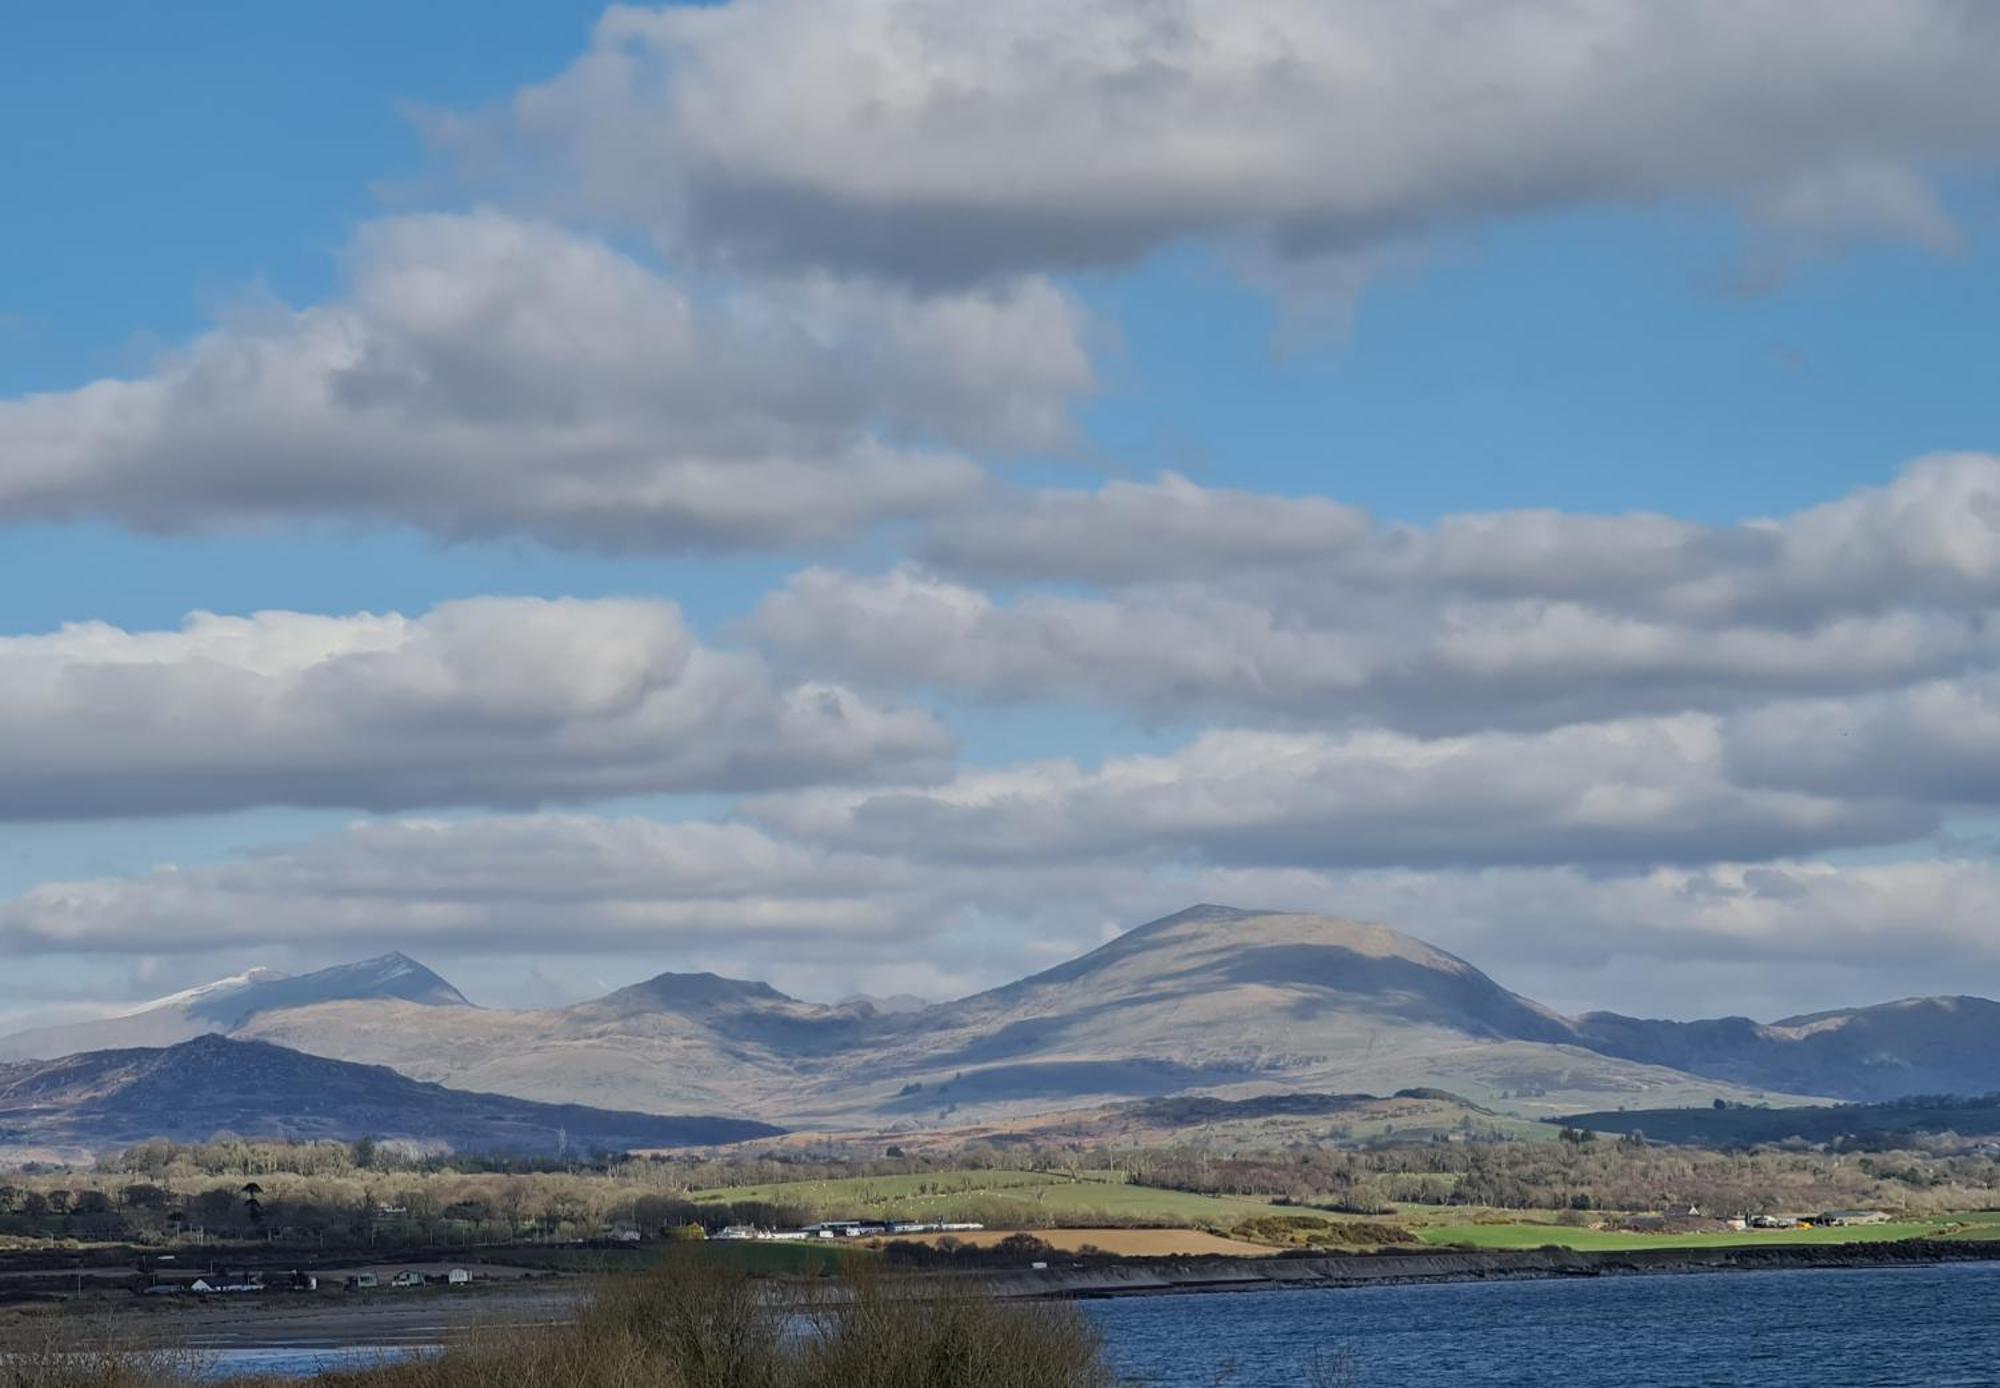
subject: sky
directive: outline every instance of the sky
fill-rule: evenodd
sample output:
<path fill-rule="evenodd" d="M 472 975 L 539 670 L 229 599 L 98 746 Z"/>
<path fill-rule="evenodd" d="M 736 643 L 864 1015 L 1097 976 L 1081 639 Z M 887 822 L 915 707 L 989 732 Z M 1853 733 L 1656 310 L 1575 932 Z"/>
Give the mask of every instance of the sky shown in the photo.
<path fill-rule="evenodd" d="M 299 970 L 401 948 L 492 1006 L 557 1006 L 671 968 L 763 978 L 799 996 L 958 995 L 1052 964 L 1193 901 L 1317 911 L 1405 928 L 1560 1009 L 1769 1017 L 1924 993 L 2000 994 L 2000 634 L 2000 89 L 2000 14 L 1967 0 L 1415 0 L 1392 8 L 1354 0 L 749 0 L 659 8 L 530 2 L 154 5 L 23 6 L 0 59 L 0 943 L 0 1026 L 103 1012 L 256 965 Z"/>

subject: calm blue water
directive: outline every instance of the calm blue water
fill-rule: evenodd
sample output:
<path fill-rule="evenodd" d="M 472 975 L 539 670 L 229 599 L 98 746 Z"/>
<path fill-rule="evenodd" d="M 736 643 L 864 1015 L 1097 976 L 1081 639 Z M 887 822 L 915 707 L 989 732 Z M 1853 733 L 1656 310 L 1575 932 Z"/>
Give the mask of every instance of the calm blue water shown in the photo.
<path fill-rule="evenodd" d="M 1298 1388 L 1309 1383 L 1313 1357 L 1351 1364 L 1354 1388 L 1412 1388 L 1609 1385 L 1624 1388 L 1952 1388 L 1956 1385 L 2000 1385 L 2000 1262 L 1905 1269 L 1609 1278 L 1388 1288 L 1195 1294 L 1082 1303 L 1102 1329 L 1113 1364 L 1128 1381 L 1151 1388 Z M 298 1373 L 381 1357 L 381 1350 L 240 1350 L 227 1352 L 218 1367 L 224 1373 Z"/>

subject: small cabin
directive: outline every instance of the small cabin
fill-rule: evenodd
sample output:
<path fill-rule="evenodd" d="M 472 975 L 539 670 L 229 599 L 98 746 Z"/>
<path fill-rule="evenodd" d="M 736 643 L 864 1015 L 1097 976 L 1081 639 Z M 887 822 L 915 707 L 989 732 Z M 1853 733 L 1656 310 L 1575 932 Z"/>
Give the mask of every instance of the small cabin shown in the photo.
<path fill-rule="evenodd" d="M 469 1285 L 472 1280 L 471 1273 L 466 1268 L 453 1268 L 448 1271 L 446 1280 L 448 1286 L 460 1286 Z"/>

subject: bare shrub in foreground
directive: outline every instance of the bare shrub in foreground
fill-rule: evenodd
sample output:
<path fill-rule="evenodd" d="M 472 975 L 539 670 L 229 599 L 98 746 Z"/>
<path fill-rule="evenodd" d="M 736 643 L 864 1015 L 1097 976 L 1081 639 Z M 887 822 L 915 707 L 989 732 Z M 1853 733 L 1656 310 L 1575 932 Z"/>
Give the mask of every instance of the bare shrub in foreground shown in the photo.
<path fill-rule="evenodd" d="M 1114 1381 L 1103 1360 L 1096 1330 L 1075 1308 L 1065 1303 L 1003 1301 L 962 1286 L 900 1284 L 865 1274 L 845 1282 L 833 1298 L 824 1298 L 808 1313 L 813 1332 L 798 1352 L 791 1382 L 801 1388 L 1108 1388 Z"/>
<path fill-rule="evenodd" d="M 319 1382 L 341 1388 L 1113 1388 L 1090 1322 L 1068 1304 L 1003 1301 L 966 1285 L 887 1278 L 864 1272 L 803 1287 L 753 1278 L 688 1257 L 671 1259 L 653 1272 L 607 1282 L 573 1325 L 526 1331 L 472 1334 L 435 1356 L 325 1375 Z M 50 1379 L 46 1388 L 181 1388 L 189 1379 Z M 19 1388 L 45 1388 L 41 1380 L 24 1380 Z"/>
<path fill-rule="evenodd" d="M 206 1366 L 204 1357 L 184 1349 L 147 1343 L 133 1331 L 105 1320 L 47 1314 L 23 1317 L 0 1335 L 0 1388 L 177 1388 L 198 1380 Z"/>

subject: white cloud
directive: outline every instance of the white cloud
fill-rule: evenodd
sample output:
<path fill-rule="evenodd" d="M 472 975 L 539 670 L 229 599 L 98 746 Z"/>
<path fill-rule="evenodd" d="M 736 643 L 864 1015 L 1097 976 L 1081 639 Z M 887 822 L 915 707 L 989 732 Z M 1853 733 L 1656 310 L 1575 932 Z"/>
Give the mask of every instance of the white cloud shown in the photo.
<path fill-rule="evenodd" d="M 1209 579 L 1275 568 L 1327 563 L 1372 543 L 1376 523 L 1366 511 L 1317 496 L 1290 497 L 1205 487 L 1170 472 L 1152 484 L 1111 480 L 1095 492 L 1049 490 L 1016 495 L 1010 504 L 942 519 L 925 535 L 922 550 L 940 563 L 967 572 L 1005 578 L 1071 579 L 1116 585 L 1162 578 Z"/>
<path fill-rule="evenodd" d="M 1022 0 L 998 6 L 963 0 L 734 0 L 729 5 L 610 10 L 585 55 L 553 81 L 521 91 L 503 116 L 438 121 L 437 136 L 470 162 L 562 170 L 559 192 L 601 212 L 648 222 L 672 243 L 743 261 L 862 267 L 933 284 L 1034 269 L 1127 262 L 1175 239 L 1249 232 L 1279 257 L 1353 256 L 1455 225 L 1592 204 L 1647 204 L 1674 197 L 1741 200 L 1761 222 L 1794 239 L 1887 234 L 1947 246 L 1955 234 L 1924 180 L 1938 164 L 1988 161 L 2000 148 L 2000 101 L 1989 75 L 2000 53 L 2000 20 L 1975 0 L 1521 0 L 1475 4 L 1447 0 Z"/>
<path fill-rule="evenodd" d="M 1128 586 L 1220 577 L 1249 592 L 1292 576 L 1295 602 L 1317 589 L 1331 606 L 1363 594 L 1420 592 L 1456 598 L 1588 602 L 1618 611 L 1672 616 L 1690 622 L 1764 621 L 1790 625 L 1917 604 L 1960 610 L 1982 606 L 2000 594 L 2000 457 L 1967 452 L 1919 458 L 1882 487 L 1870 487 L 1781 518 L 1715 527 L 1657 514 L 1596 515 L 1546 510 L 1451 514 L 1428 527 L 1377 523 L 1364 513 L 1317 497 L 1281 498 L 1197 486 L 1170 474 L 1154 484 L 1112 483 L 1095 492 L 1056 491 L 1021 495 L 1011 504 L 942 519 L 927 533 L 920 551 L 936 567 L 988 578 L 1086 581 Z M 1260 528 L 1272 537 L 1262 549 L 1255 542 Z"/>
<path fill-rule="evenodd" d="M 44 884 L 0 907 L 0 935 L 25 952 L 196 951 L 332 937 L 346 942 L 400 940 L 413 950 L 426 945 L 547 948 L 558 919 L 565 947 L 589 951 L 683 942 L 702 936 L 811 937 L 879 933 L 889 920 L 868 896 L 894 874 L 874 863 L 775 841 L 747 826 L 538 816 L 448 823 L 416 820 L 370 823 L 216 867 L 159 870 L 132 878 Z"/>
<path fill-rule="evenodd" d="M 1208 716 L 1306 726 L 1388 725 L 1427 732 L 1539 726 L 1687 709 L 1734 709 L 1776 697 L 1889 686 L 1995 655 L 1995 636 L 1975 616 L 1917 612 L 1843 617 L 1803 631 L 1748 624 L 1718 627 L 1606 611 L 1578 601 L 1424 601 L 1421 593 L 1358 596 L 1343 605 L 1326 592 L 1310 600 L 1322 613 L 1290 610 L 1280 600 L 1231 597 L 1211 584 L 1089 598 L 1033 592 L 1008 601 L 921 571 L 903 569 L 871 578 L 809 569 L 762 603 L 750 627 L 759 638 L 794 661 L 888 687 L 918 683 L 990 700 L 1098 703 L 1172 721 Z"/>
<path fill-rule="evenodd" d="M 1734 712 L 1777 699 L 1862 695 L 1992 665 L 2000 651 L 1989 614 L 2000 588 L 2000 458 L 1964 454 L 1919 461 L 1890 483 L 1776 520 L 1712 527 L 1663 516 L 1508 512 L 1448 517 L 1430 527 L 1383 525 L 1323 498 L 1282 498 L 1196 487 L 1182 479 L 1028 495 L 1011 506 L 939 521 L 921 548 L 943 571 L 906 566 L 875 577 L 808 569 L 763 602 L 750 627 L 768 646 L 812 667 L 895 688 L 918 682 L 975 698 L 1093 702 L 1161 718 L 1350 727 L 1379 723 L 1423 732 L 1530 727 L 1691 710 Z M 989 593 L 951 574 L 985 576 L 1013 589 Z"/>
<path fill-rule="evenodd" d="M 945 862 L 1079 861 L 1126 856 L 1212 864 L 1332 867 L 1694 863 L 1730 858 L 1755 860 L 1837 847 L 1906 841 L 1936 827 L 1932 811 L 1902 802 L 1847 802 L 1780 788 L 1743 788 L 1727 778 L 1721 732 L 1710 718 L 1681 718 L 1573 726 L 1535 735 L 1491 733 L 1428 740 L 1375 731 L 1344 736 L 1211 730 L 1170 754 L 1114 758 L 1089 771 L 1069 762 L 1033 763 L 990 772 L 967 772 L 942 786 L 853 791 L 811 790 L 759 800 L 751 811 L 760 822 L 812 841 Z"/>
<path fill-rule="evenodd" d="M 958 449 L 1048 449 L 1069 440 L 1068 403 L 1093 384 L 1080 309 L 1044 282 L 930 298 L 812 275 L 750 284 L 674 280 L 590 238 L 491 213 L 400 218 L 364 227 L 353 250 L 348 296 L 316 308 L 245 311 L 167 358 L 148 376 L 0 402 L 0 520 L 104 518 L 143 529 L 187 532 L 307 518 L 406 524 L 450 538 L 514 535 L 596 548 L 660 550 L 791 543 L 852 534 L 881 518 L 923 514 L 978 494 L 984 475 Z"/>
<path fill-rule="evenodd" d="M 98 623 L 68 626 L 50 635 L 0 638 L 0 818 L 53 818 L 207 811 L 271 804 L 382 809 L 461 804 L 519 807 L 613 795 L 670 791 L 728 791 L 940 770 L 951 756 L 950 738 L 927 713 L 878 705 L 831 684 L 777 685 L 755 657 L 703 648 L 685 628 L 675 607 L 664 602 L 483 599 L 444 604 L 415 619 L 395 614 L 325 617 L 277 611 L 236 618 L 196 613 L 179 630 L 132 633 Z"/>

